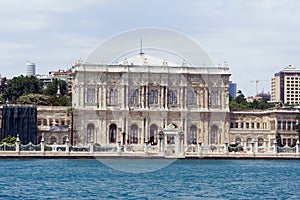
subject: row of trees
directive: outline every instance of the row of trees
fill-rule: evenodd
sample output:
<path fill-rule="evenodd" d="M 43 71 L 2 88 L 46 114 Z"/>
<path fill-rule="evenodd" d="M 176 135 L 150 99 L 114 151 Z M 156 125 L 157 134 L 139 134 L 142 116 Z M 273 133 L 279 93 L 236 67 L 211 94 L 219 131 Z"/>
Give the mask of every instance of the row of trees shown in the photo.
<path fill-rule="evenodd" d="M 234 111 L 241 110 L 261 109 L 266 109 L 274 107 L 274 105 L 267 102 L 267 100 L 265 99 L 254 100 L 253 102 L 247 102 L 247 101 L 244 95 L 240 89 L 237 94 L 238 94 L 236 98 L 234 99 L 230 96 L 229 100 L 229 104 L 230 110 Z"/>
<path fill-rule="evenodd" d="M 27 104 L 39 105 L 60 106 L 66 106 L 71 105 L 71 96 L 67 90 L 67 84 L 64 80 L 55 79 L 44 87 L 42 82 L 34 76 L 26 76 L 20 75 L 22 76 L 15 77 L 7 83 L 8 85 L 1 97 L 1 101 L 5 102 Z M 60 93 L 57 94 L 59 88 Z"/>

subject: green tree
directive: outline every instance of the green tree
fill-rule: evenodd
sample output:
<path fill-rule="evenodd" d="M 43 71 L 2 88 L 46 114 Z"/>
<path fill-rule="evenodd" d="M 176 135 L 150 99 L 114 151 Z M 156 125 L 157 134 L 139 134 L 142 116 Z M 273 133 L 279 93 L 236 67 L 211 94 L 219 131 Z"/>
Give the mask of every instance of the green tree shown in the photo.
<path fill-rule="evenodd" d="M 27 95 L 22 95 L 22 96 L 18 98 L 18 102 L 22 104 L 26 104 L 41 105 L 49 105 L 51 104 L 53 100 L 51 99 L 54 99 L 50 96 L 48 96 L 40 94 L 25 94 Z"/>
<path fill-rule="evenodd" d="M 15 77 L 11 80 L 8 82 L 8 86 L 5 90 L 3 94 L 3 98 L 9 101 L 9 102 L 16 103 L 17 100 L 20 96 L 28 94 L 40 94 L 42 90 L 42 85 L 41 81 L 34 76 L 28 76 L 24 77 L 22 74 L 21 76 Z"/>
<path fill-rule="evenodd" d="M 1 144 L 3 144 L 5 142 L 8 144 L 15 144 L 16 140 L 16 138 L 15 137 L 11 137 L 9 134 L 8 136 L 4 138 L 1 140 Z"/>
<path fill-rule="evenodd" d="M 255 100 L 252 102 L 247 102 L 247 101 L 244 95 L 240 89 L 237 93 L 238 95 L 235 99 L 231 98 L 229 98 L 229 104 L 230 110 L 234 111 L 241 110 L 259 109 L 267 109 L 275 106 L 273 105 L 268 103 L 266 99 L 261 99 Z"/>
<path fill-rule="evenodd" d="M 61 96 L 65 96 L 67 93 L 67 85 L 66 81 L 57 79 L 55 79 L 47 85 L 46 89 L 44 89 L 43 93 L 46 95 L 53 96 L 57 95 L 58 87 L 59 85 L 60 94 Z"/>

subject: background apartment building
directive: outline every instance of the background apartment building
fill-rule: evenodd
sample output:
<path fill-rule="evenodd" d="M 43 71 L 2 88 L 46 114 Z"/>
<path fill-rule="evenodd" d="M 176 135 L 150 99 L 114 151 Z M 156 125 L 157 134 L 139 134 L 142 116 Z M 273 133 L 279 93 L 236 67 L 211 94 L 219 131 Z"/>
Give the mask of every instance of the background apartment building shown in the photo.
<path fill-rule="evenodd" d="M 271 101 L 277 102 L 281 102 L 284 104 L 299 105 L 300 103 L 300 89 L 299 91 L 300 85 L 300 70 L 290 65 L 289 66 L 285 68 L 281 71 L 275 74 L 271 81 Z"/>

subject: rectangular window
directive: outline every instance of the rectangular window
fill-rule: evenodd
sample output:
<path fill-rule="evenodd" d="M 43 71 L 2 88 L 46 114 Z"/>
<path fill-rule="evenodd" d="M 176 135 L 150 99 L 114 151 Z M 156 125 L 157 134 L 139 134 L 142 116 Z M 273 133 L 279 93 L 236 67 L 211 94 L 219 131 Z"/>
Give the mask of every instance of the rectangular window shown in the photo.
<path fill-rule="evenodd" d="M 87 103 L 95 103 L 95 89 L 91 88 L 87 88 L 87 94 L 86 95 Z"/>
<path fill-rule="evenodd" d="M 189 104 L 192 105 L 196 105 L 197 103 L 197 92 L 193 90 L 190 90 L 189 93 Z"/>
<path fill-rule="evenodd" d="M 130 102 L 131 104 L 135 104 L 138 103 L 138 99 L 139 93 L 138 89 L 133 89 L 131 92 Z"/>
<path fill-rule="evenodd" d="M 157 104 L 158 102 L 158 90 L 151 90 L 150 92 L 149 99 L 149 103 L 152 104 Z"/>
<path fill-rule="evenodd" d="M 216 106 L 219 105 L 219 92 L 217 91 L 213 91 L 211 92 L 210 101 L 212 106 Z"/>

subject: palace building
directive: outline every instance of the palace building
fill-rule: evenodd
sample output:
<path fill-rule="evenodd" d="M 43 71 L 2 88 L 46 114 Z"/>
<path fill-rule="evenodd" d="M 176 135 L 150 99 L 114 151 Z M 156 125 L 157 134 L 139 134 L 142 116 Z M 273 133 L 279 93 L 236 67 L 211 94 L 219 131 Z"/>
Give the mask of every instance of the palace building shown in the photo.
<path fill-rule="evenodd" d="M 244 147 L 244 150 L 249 150 L 252 144 L 255 152 L 270 152 L 274 145 L 275 139 L 278 144 L 279 148 L 284 147 L 290 148 L 295 146 L 297 142 L 299 134 L 296 129 L 296 127 L 299 123 L 299 109 L 285 108 L 277 108 L 273 109 L 263 110 L 239 111 L 234 111 L 230 112 L 229 116 L 230 126 L 230 137 L 229 144 L 239 144 Z"/>
<path fill-rule="evenodd" d="M 227 65 L 212 67 L 204 66 L 190 67 L 184 60 L 182 64 L 173 63 L 150 55 L 142 53 L 135 56 L 128 58 L 114 64 L 84 64 L 78 61 L 73 67 L 73 75 L 72 102 L 74 110 L 74 138 L 79 138 L 75 143 L 87 144 L 92 141 L 100 145 L 113 146 L 119 144 L 133 146 L 138 149 L 149 143 L 153 146 L 158 145 L 161 132 L 165 133 L 163 142 L 167 145 L 171 145 L 179 141 L 178 133 L 182 134 L 182 141 L 185 148 L 200 142 L 204 145 L 223 145 L 224 141 L 229 139 L 229 125 L 226 118 L 229 112 L 229 94 L 228 90 L 229 80 L 229 69 Z"/>

